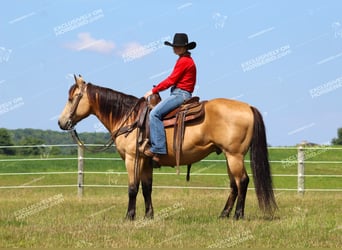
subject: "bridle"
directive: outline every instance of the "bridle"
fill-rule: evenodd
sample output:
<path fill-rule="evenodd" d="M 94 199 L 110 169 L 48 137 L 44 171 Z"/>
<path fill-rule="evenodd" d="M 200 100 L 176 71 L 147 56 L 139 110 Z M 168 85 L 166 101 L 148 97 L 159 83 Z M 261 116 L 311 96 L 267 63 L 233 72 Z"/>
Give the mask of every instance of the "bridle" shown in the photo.
<path fill-rule="evenodd" d="M 80 87 L 80 92 L 76 95 L 76 99 L 72 106 L 70 110 L 69 117 L 66 124 L 68 130 L 73 130 L 74 128 L 74 126 L 72 122 L 72 117 L 74 116 L 80 102 L 80 101 L 83 96 L 84 92 L 86 88 L 86 84 L 83 84 L 81 88 Z"/>
<path fill-rule="evenodd" d="M 95 150 L 86 146 L 82 140 L 80 139 L 78 134 L 74 126 L 75 126 L 72 121 L 72 119 L 75 114 L 81 100 L 84 94 L 86 88 L 86 84 L 83 84 L 80 88 L 80 92 L 76 95 L 76 99 L 73 104 L 70 110 L 69 117 L 66 124 L 68 131 L 71 135 L 73 139 L 78 146 L 88 150 L 89 151 L 94 152 L 98 152 L 106 150 L 111 147 L 114 143 L 113 139 L 111 137 L 110 140 L 104 146 L 99 149 Z"/>

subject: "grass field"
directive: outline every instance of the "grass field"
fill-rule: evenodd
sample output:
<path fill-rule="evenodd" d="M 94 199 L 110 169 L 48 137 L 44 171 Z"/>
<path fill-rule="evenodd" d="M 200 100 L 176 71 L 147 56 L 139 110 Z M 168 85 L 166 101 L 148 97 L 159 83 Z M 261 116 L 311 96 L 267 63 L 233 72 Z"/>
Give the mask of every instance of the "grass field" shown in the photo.
<path fill-rule="evenodd" d="M 257 205 L 257 200 L 253 189 L 248 190 L 244 220 L 235 221 L 231 218 L 225 219 L 217 219 L 228 196 L 228 189 L 216 190 L 194 189 L 179 189 L 157 188 L 157 186 L 212 187 L 228 187 L 227 176 L 216 176 L 198 175 L 209 173 L 226 173 L 224 163 L 208 161 L 198 163 L 193 165 L 191 180 L 187 183 L 184 175 L 166 175 L 162 173 L 175 173 L 174 169 L 166 167 L 155 170 L 154 180 L 153 201 L 155 212 L 155 220 L 143 220 L 144 208 L 142 195 L 139 191 L 137 203 L 137 220 L 132 222 L 123 220 L 128 202 L 126 183 L 127 177 L 122 161 L 85 159 L 85 171 L 103 171 L 108 173 L 102 174 L 85 174 L 85 184 L 110 185 L 123 185 L 123 187 L 85 187 L 85 193 L 82 199 L 77 198 L 77 187 L 0 189 L 0 247 L 30 247 L 34 248 L 51 247 L 113 247 L 134 248 L 138 247 L 173 248 L 184 247 L 207 248 L 249 247 L 254 248 L 296 248 L 319 247 L 340 248 L 342 244 L 342 221 L 341 217 L 342 191 L 324 192 L 307 191 L 304 196 L 298 195 L 296 191 L 282 191 L 287 188 L 296 189 L 297 177 L 274 176 L 275 193 L 279 208 L 272 220 L 264 218 Z M 77 160 L 67 160 L 53 161 L 46 160 L 0 161 L 0 173 L 27 172 L 77 172 Z M 40 175 L 0 175 L 0 186 L 35 186 L 57 184 L 77 185 L 77 174 L 56 175 L 42 174 Z M 273 175 L 282 174 L 296 175 L 298 166 L 291 162 L 296 154 L 296 149 L 281 150 L 272 148 L 269 159 L 279 161 L 271 164 Z M 341 178 L 335 177 L 305 177 L 306 188 L 321 189 L 342 189 Z M 329 164 L 306 163 L 306 174 L 327 175 L 342 174 L 341 163 Z M 342 161 L 342 150 L 311 150 L 307 161 Z M 90 155 L 86 153 L 86 157 L 117 157 L 112 155 L 104 154 Z M 223 160 L 222 156 L 211 155 L 208 159 Z M 180 171 L 184 174 L 186 170 L 183 166 Z M 2 160 L 11 160 L 7 156 Z M 249 187 L 253 187 L 252 180 Z M 251 172 L 247 163 L 248 172 Z"/>

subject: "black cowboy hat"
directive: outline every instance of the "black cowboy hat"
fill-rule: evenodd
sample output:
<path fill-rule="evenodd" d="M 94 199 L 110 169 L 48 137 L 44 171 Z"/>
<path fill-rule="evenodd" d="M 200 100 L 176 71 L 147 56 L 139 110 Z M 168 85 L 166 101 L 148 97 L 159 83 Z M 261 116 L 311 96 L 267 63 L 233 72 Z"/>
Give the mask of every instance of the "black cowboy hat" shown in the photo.
<path fill-rule="evenodd" d="M 164 42 L 164 44 L 169 46 L 176 47 L 185 47 L 189 50 L 194 49 L 196 46 L 196 42 L 192 42 L 188 43 L 188 38 L 187 34 L 183 33 L 176 33 L 174 36 L 173 43 L 171 43 L 167 41 Z"/>

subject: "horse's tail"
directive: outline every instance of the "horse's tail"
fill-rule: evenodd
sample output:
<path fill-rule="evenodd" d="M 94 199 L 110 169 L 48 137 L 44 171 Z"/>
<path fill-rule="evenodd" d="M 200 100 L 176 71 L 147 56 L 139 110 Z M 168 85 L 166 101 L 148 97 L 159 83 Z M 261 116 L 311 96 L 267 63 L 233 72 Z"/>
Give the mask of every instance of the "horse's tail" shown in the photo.
<path fill-rule="evenodd" d="M 277 209 L 277 205 L 275 199 L 273 191 L 272 179 L 271 175 L 270 166 L 268 158 L 268 153 L 266 136 L 265 127 L 262 116 L 258 110 L 254 107 L 251 107 L 254 115 L 254 120 L 253 135 L 251 143 L 250 152 L 251 166 L 256 194 L 258 199 L 259 206 L 263 211 L 273 215 L 273 212 Z"/>

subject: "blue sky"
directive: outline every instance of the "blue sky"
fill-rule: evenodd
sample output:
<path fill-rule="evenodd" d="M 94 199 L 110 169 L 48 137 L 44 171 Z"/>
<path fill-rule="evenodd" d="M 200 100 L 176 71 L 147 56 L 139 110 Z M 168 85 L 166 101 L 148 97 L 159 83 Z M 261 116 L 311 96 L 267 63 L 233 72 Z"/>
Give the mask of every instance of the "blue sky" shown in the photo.
<path fill-rule="evenodd" d="M 72 74 L 81 74 L 86 81 L 140 97 L 155 84 L 166 78 L 172 69 L 177 58 L 169 47 L 162 45 L 165 40 L 172 40 L 174 33 L 185 32 L 191 41 L 197 41 L 197 47 L 192 53 L 198 72 L 195 94 L 206 100 L 218 97 L 232 98 L 248 103 L 258 108 L 264 116 L 269 144 L 273 146 L 294 145 L 304 140 L 317 143 L 329 143 L 337 134 L 337 128 L 342 127 L 341 95 L 342 91 L 342 1 L 273 1 L 269 0 L 239 1 L 159 1 L 155 0 L 137 1 L 126 0 L 116 1 L 61 1 L 31 0 L 23 1 L 3 1 L 0 19 L 0 126 L 8 129 L 27 128 L 58 130 L 57 119 L 65 104 L 69 87 L 73 84 Z M 97 119 L 93 116 L 77 124 L 78 131 L 105 131 Z"/>

